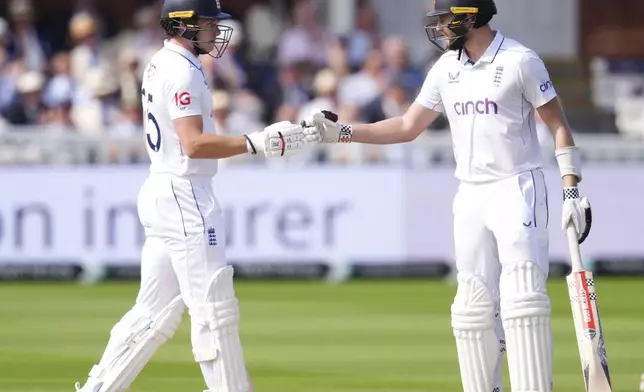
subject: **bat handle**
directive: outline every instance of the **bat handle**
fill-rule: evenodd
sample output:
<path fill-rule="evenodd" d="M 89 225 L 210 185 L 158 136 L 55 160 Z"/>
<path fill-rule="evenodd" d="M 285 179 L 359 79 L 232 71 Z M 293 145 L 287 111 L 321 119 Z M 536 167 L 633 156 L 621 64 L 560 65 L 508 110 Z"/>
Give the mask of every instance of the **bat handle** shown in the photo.
<path fill-rule="evenodd" d="M 585 269 L 581 256 L 580 248 L 578 240 L 578 235 L 574 225 L 570 224 L 566 229 L 566 234 L 568 241 L 571 259 L 572 271 L 580 271 Z"/>

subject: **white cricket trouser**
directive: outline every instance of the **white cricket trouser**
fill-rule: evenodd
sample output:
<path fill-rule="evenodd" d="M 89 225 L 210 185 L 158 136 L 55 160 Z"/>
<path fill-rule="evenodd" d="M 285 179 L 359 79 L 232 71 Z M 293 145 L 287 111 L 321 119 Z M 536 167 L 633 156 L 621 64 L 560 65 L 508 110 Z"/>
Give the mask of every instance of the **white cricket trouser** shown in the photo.
<path fill-rule="evenodd" d="M 484 184 L 461 183 L 453 202 L 455 251 L 456 267 L 460 277 L 459 282 L 471 282 L 470 278 L 485 285 L 493 303 L 490 307 L 489 317 L 494 319 L 494 330 L 502 354 L 505 346 L 505 336 L 500 309 L 501 295 L 511 296 L 515 293 L 501 293 L 500 285 L 502 274 L 514 276 L 511 271 L 521 263 L 534 263 L 546 277 L 549 269 L 548 236 L 548 204 L 545 180 L 542 170 L 532 170 L 501 180 Z M 498 356 L 495 365 L 490 364 L 493 370 L 493 391 L 501 391 L 502 356 Z M 478 386 L 467 385 L 465 391 L 473 391 L 491 387 L 483 383 Z M 464 295 L 459 302 L 461 308 L 453 308 L 453 312 L 462 312 Z M 488 354 L 495 358 L 494 353 Z M 465 378 L 471 377 L 465 374 Z"/>
<path fill-rule="evenodd" d="M 461 183 L 453 202 L 455 253 L 456 267 L 458 271 L 481 277 L 495 299 L 499 299 L 499 282 L 503 266 L 519 262 L 530 261 L 536 264 L 546 276 L 549 270 L 548 204 L 545 178 L 542 170 L 531 170 L 506 179 L 483 184 Z"/>
<path fill-rule="evenodd" d="M 225 233 L 222 212 L 213 192 L 211 177 L 180 178 L 168 175 L 150 175 L 141 188 L 138 197 L 139 218 L 145 230 L 146 238 L 141 257 L 141 286 L 134 306 L 117 325 L 130 326 L 133 321 L 143 317 L 155 319 L 180 293 L 192 316 L 193 309 L 202 307 L 207 299 L 210 282 L 217 271 L 226 265 L 225 250 Z M 193 350 L 212 346 L 212 333 L 207 325 L 191 322 L 191 338 Z M 107 367 L 124 349 L 125 342 L 118 338 L 111 338 L 100 363 L 101 367 Z M 213 379 L 205 373 L 213 371 L 208 366 L 201 366 L 207 381 Z"/>
<path fill-rule="evenodd" d="M 143 185 L 139 193 L 138 202 L 139 217 L 145 230 L 146 242 L 143 248 L 141 290 L 137 302 L 144 306 L 156 309 L 164 306 L 177 295 L 181 294 L 188 308 L 203 301 L 207 293 L 209 281 L 215 272 L 226 265 L 225 250 L 225 233 L 222 212 L 213 192 L 211 177 L 182 178 L 168 175 L 151 175 Z"/>

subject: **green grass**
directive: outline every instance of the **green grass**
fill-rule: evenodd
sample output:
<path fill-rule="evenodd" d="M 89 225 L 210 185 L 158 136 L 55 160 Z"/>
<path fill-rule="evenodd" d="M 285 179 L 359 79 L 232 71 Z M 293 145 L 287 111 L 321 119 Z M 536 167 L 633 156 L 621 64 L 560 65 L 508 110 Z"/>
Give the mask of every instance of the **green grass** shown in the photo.
<path fill-rule="evenodd" d="M 291 392 L 430 391 L 451 392 L 461 391 L 454 345 L 449 322 L 449 309 L 455 288 L 442 282 L 428 281 L 393 281 L 385 282 L 352 283 L 336 286 L 313 283 L 269 283 L 243 282 L 236 285 L 242 308 L 242 333 L 247 361 L 257 392 Z M 102 352 L 112 326 L 131 305 L 138 287 L 130 283 L 87 286 L 67 284 L 0 284 L 0 392 L 60 392 L 73 390 L 72 382 L 84 380 L 90 368 Z M 644 368 L 644 303 L 641 290 L 644 280 L 599 278 L 598 286 L 606 342 L 615 392 L 636 391 Z M 204 387 L 197 364 L 192 361 L 187 318 L 173 339 L 162 347 L 131 388 L 135 392 L 179 392 L 202 391 Z M 553 301 L 553 322 L 555 337 L 555 391 L 583 392 L 580 366 L 564 280 L 552 280 L 549 290 Z"/>

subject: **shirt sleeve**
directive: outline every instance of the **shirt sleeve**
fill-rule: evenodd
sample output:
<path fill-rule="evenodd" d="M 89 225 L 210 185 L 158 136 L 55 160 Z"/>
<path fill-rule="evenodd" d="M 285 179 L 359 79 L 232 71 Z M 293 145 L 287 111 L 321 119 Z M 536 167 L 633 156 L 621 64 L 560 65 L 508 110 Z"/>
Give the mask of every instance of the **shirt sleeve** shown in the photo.
<path fill-rule="evenodd" d="M 523 55 L 520 65 L 519 72 L 519 79 L 524 96 L 527 101 L 531 103 L 533 107 L 538 108 L 549 102 L 557 96 L 554 86 L 544 63 L 535 52 L 530 51 Z"/>
<path fill-rule="evenodd" d="M 429 71 L 420 91 L 415 101 L 419 104 L 429 109 L 439 112 L 443 112 L 445 111 L 439 91 L 438 76 L 439 68 L 437 62 Z"/>
<path fill-rule="evenodd" d="M 173 74 L 166 90 L 166 97 L 169 110 L 169 115 L 171 120 L 192 116 L 203 115 L 201 96 L 204 83 L 203 75 L 196 69 L 189 68 L 182 72 L 177 72 Z"/>

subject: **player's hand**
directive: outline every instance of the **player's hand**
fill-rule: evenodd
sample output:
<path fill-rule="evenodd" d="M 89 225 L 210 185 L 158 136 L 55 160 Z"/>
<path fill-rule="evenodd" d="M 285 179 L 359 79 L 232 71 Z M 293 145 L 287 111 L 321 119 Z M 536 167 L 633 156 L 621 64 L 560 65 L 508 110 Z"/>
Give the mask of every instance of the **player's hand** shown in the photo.
<path fill-rule="evenodd" d="M 301 125 L 293 124 L 287 121 L 283 121 L 271 125 L 267 127 L 262 131 L 245 135 L 247 140 L 248 152 L 254 155 L 262 151 L 265 156 L 269 157 L 294 155 L 306 146 L 317 142 L 318 136 L 306 132 Z"/>
<path fill-rule="evenodd" d="M 303 121 L 301 125 L 305 128 L 307 133 L 316 135 L 321 143 L 350 143 L 352 138 L 352 126 L 338 123 L 338 115 L 332 112 L 325 110 L 320 110 L 313 113 L 310 119 Z"/>
<path fill-rule="evenodd" d="M 586 197 L 580 198 L 578 188 L 576 187 L 564 187 L 564 195 L 562 223 L 562 229 L 566 230 L 569 225 L 573 225 L 575 228 L 578 235 L 578 240 L 580 244 L 587 238 L 591 228 L 592 216 L 590 203 Z"/>

